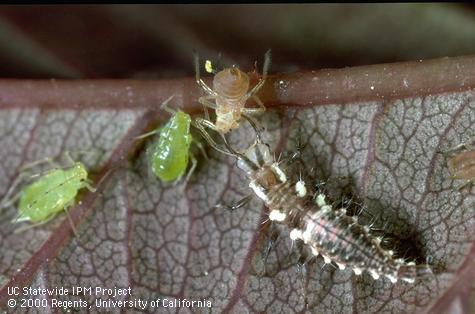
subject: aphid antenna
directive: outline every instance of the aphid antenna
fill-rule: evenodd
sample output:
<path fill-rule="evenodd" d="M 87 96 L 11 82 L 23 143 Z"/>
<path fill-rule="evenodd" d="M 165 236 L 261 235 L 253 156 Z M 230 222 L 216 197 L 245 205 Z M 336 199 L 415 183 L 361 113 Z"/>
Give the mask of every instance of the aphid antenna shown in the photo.
<path fill-rule="evenodd" d="M 88 190 L 92 192 L 96 192 L 98 187 L 101 186 L 101 185 L 106 179 L 108 177 L 116 170 L 122 167 L 123 166 L 117 166 L 107 170 L 106 172 L 95 185 L 97 187 L 94 187 L 91 185 L 95 183 L 92 180 L 88 179 L 83 183 L 88 184 L 84 186 L 89 189 Z"/>
<path fill-rule="evenodd" d="M 264 84 L 267 78 L 267 76 L 271 61 L 271 50 L 269 49 L 265 54 L 264 59 L 263 72 L 262 79 L 261 77 L 259 81 L 246 95 L 246 97 L 249 98 L 257 92 Z"/>
<path fill-rule="evenodd" d="M 33 168 L 39 165 L 47 163 L 50 164 L 51 168 L 55 168 L 58 169 L 62 168 L 61 166 L 50 157 L 46 157 L 39 160 L 28 163 L 24 165 L 20 168 L 20 173 L 24 172 L 29 169 Z"/>
<path fill-rule="evenodd" d="M 168 105 L 170 101 L 174 98 L 175 95 L 172 95 L 164 101 L 160 106 L 160 110 L 161 109 L 172 115 L 174 115 L 177 111 L 177 110 L 172 108 Z M 160 128 L 157 128 L 152 131 L 145 133 L 134 138 L 134 140 L 140 140 L 156 134 L 160 132 Z"/>
<path fill-rule="evenodd" d="M 172 95 L 164 101 L 160 106 L 160 109 L 164 110 L 172 115 L 176 113 L 176 110 L 172 108 L 168 105 L 170 101 L 174 98 L 175 95 Z"/>

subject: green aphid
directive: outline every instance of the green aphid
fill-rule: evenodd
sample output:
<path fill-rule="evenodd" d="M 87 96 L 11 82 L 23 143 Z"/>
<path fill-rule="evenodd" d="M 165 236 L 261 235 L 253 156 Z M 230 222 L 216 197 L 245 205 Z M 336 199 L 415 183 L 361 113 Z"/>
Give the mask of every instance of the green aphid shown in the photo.
<path fill-rule="evenodd" d="M 92 191 L 95 190 L 89 185 L 88 173 L 84 165 L 79 162 L 75 162 L 73 166 L 63 169 L 55 169 L 50 171 L 26 187 L 21 191 L 19 205 L 19 216 L 17 221 L 28 221 L 34 223 L 43 223 L 48 221 L 61 211 L 74 204 L 77 195 L 79 190 L 86 187 Z"/>
<path fill-rule="evenodd" d="M 151 167 L 154 174 L 163 181 L 168 182 L 181 178 L 184 174 L 187 168 L 190 157 L 189 149 L 193 139 L 190 133 L 191 116 L 181 111 L 177 111 L 163 127 L 159 130 L 159 139 L 150 148 Z"/>
<path fill-rule="evenodd" d="M 200 146 L 199 142 L 194 141 L 190 132 L 190 126 L 192 122 L 190 115 L 180 110 L 175 111 L 167 106 L 168 102 L 174 97 L 172 96 L 165 101 L 160 107 L 173 115 L 170 120 L 163 126 L 151 132 L 138 137 L 142 138 L 159 133 L 159 138 L 148 148 L 147 152 L 151 168 L 154 174 L 161 180 L 165 182 L 176 181 L 182 178 L 186 171 L 190 159 L 192 164 L 184 182 L 186 183 L 196 167 L 197 162 L 195 158 L 190 152 L 190 147 L 192 142 Z"/>

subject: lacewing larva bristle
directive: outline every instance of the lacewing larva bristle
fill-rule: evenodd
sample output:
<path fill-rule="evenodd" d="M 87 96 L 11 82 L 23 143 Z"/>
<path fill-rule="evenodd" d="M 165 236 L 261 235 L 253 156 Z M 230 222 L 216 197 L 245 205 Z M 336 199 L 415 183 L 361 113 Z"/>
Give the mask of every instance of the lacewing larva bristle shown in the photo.
<path fill-rule="evenodd" d="M 289 174 L 283 162 L 277 162 L 271 153 L 268 145 L 259 142 L 260 136 L 254 145 L 244 154 L 233 149 L 223 136 L 224 147 L 217 144 L 206 132 L 203 127 L 199 129 L 210 145 L 220 151 L 238 158 L 237 167 L 246 172 L 249 182 L 249 189 L 264 202 L 268 210 L 269 221 L 286 225 L 290 231 L 290 238 L 294 241 L 301 241 L 310 248 L 314 256 L 321 255 L 325 263 L 334 263 L 340 269 L 351 268 L 355 275 L 360 275 L 366 270 L 375 280 L 381 277 L 387 277 L 393 284 L 400 280 L 413 283 L 420 274 L 431 274 L 430 266 L 424 264 L 417 265 L 412 261 L 407 261 L 394 257 L 393 251 L 384 249 L 381 245 L 381 239 L 371 234 L 371 229 L 367 226 L 360 225 L 355 217 L 348 216 L 345 208 L 335 208 L 324 193 L 316 190 L 302 179 L 302 175 L 296 176 Z"/>

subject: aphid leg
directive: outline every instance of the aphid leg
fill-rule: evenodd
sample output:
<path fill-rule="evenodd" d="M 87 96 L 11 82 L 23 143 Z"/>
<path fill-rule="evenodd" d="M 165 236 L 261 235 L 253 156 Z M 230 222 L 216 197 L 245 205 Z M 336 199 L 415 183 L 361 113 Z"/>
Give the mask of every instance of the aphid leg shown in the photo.
<path fill-rule="evenodd" d="M 242 114 L 242 115 L 249 123 L 253 128 L 256 134 L 256 139 L 258 143 L 262 143 L 262 140 L 260 132 L 265 129 L 261 126 L 261 125 L 251 117 L 246 114 Z M 259 124 L 259 128 L 258 125 L 258 123 Z"/>
<path fill-rule="evenodd" d="M 86 188 L 91 192 L 93 192 L 93 193 L 97 191 L 97 189 L 96 188 L 92 186 L 92 181 L 88 180 L 86 180 L 82 182 L 82 186 Z M 105 177 L 104 175 L 103 179 Z M 102 182 L 102 179 L 101 180 Z"/>
<path fill-rule="evenodd" d="M 52 220 L 56 215 L 54 214 L 42 221 L 34 224 L 32 224 L 17 228 L 14 232 L 16 234 L 23 232 L 32 228 L 33 228 L 46 224 Z M 13 223 L 20 222 L 23 220 L 15 219 L 11 222 Z"/>
<path fill-rule="evenodd" d="M 0 203 L 0 209 L 6 208 L 9 207 L 17 201 L 21 196 L 23 191 L 20 191 L 16 193 L 13 197 L 10 196 L 11 194 L 18 185 L 20 183 L 16 183 L 14 186 L 13 184 L 11 188 L 10 188 L 2 199 Z"/>
<path fill-rule="evenodd" d="M 254 100 L 259 107 L 260 108 L 245 108 L 244 107 L 245 111 L 252 110 L 254 111 L 252 112 L 256 114 L 264 112 L 266 109 L 266 108 L 263 103 L 258 96 L 254 95 L 251 98 Z"/>
<path fill-rule="evenodd" d="M 244 207 L 246 205 L 252 200 L 253 196 L 254 195 L 248 195 L 246 196 L 237 202 L 231 205 L 223 204 L 219 204 L 215 205 L 215 208 L 223 208 L 227 209 L 231 211 Z"/>
<path fill-rule="evenodd" d="M 195 170 L 197 166 L 197 161 L 193 154 L 190 153 L 190 156 L 191 166 L 184 180 L 183 189 L 185 189 L 190 179 L 192 174 Z M 173 185 L 175 186 L 180 180 L 182 178 L 178 178 L 174 183 Z"/>
<path fill-rule="evenodd" d="M 210 96 L 205 96 L 199 97 L 198 101 L 202 104 L 205 115 L 205 119 L 210 121 L 210 118 L 209 113 L 207 108 L 209 107 L 210 108 L 216 110 L 217 107 L 215 103 L 211 102 L 210 99 L 215 99 L 216 97 L 212 95 L 208 95 Z"/>
<path fill-rule="evenodd" d="M 0 203 L 0 209 L 5 208 L 10 206 L 14 203 L 21 197 L 22 193 L 22 191 L 16 193 L 12 198 L 11 195 L 16 189 L 19 184 L 26 178 L 30 178 L 33 176 L 32 175 L 25 172 L 21 172 L 10 187 L 5 194 Z"/>
<path fill-rule="evenodd" d="M 209 145 L 213 148 L 219 152 L 229 156 L 236 157 L 236 155 L 229 151 L 224 149 L 217 144 L 206 131 L 203 126 L 203 123 L 208 122 L 210 122 L 201 118 L 196 118 L 196 119 L 192 121 L 193 126 L 199 131 L 201 135 L 208 144 Z"/>
<path fill-rule="evenodd" d="M 195 74 L 196 81 L 199 86 L 207 93 L 210 95 L 216 95 L 216 93 L 201 79 L 200 74 L 200 65 L 199 56 L 197 52 L 195 50 L 194 54 Z"/>
<path fill-rule="evenodd" d="M 72 203 L 66 204 L 65 208 L 64 206 L 64 211 L 65 211 L 70 224 L 72 230 L 76 238 L 79 238 L 79 236 L 76 228 L 75 227 L 74 223 L 71 216 L 70 216 L 68 208 L 69 207 L 74 205 L 74 201 L 70 202 Z"/>
<path fill-rule="evenodd" d="M 208 159 L 209 161 L 209 158 L 203 145 L 201 142 L 194 139 L 193 138 L 193 143 L 197 146 L 201 153 L 207 161 Z"/>
<path fill-rule="evenodd" d="M 206 127 L 218 133 L 220 133 L 217 128 L 215 124 L 214 124 L 209 120 L 208 120 L 201 118 L 196 118 L 195 122 L 196 121 L 200 126 Z"/>
<path fill-rule="evenodd" d="M 257 92 L 264 84 L 267 78 L 267 73 L 270 65 L 271 57 L 271 50 L 268 50 L 265 54 L 264 61 L 262 77 L 256 85 L 247 93 L 246 98 L 246 99 L 249 98 Z"/>

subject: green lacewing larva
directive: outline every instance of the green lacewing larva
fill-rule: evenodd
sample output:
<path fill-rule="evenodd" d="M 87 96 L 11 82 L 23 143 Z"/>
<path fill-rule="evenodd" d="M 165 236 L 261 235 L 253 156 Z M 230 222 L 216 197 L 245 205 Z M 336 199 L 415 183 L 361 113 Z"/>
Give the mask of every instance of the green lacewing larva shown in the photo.
<path fill-rule="evenodd" d="M 393 250 L 388 250 L 381 245 L 381 238 L 372 234 L 371 227 L 359 224 L 357 217 L 347 215 L 346 208 L 335 207 L 334 203 L 324 192 L 317 189 L 300 173 L 298 177 L 287 169 L 286 162 L 277 160 L 273 156 L 268 145 L 260 140 L 260 136 L 256 136 L 256 141 L 245 153 L 241 153 L 232 148 L 223 135 L 222 138 L 224 146 L 217 144 L 203 127 L 197 128 L 210 146 L 222 153 L 235 157 L 237 161 L 237 167 L 245 172 L 249 180 L 249 187 L 255 195 L 265 203 L 270 221 L 287 226 L 290 231 L 289 235 L 292 241 L 300 241 L 308 247 L 314 256 L 322 255 L 325 264 L 336 264 L 341 271 L 347 267 L 352 269 L 355 275 L 361 275 L 365 270 L 376 280 L 383 276 L 389 279 L 392 284 L 401 280 L 413 284 L 417 278 L 431 276 L 433 272 L 428 264 L 416 264 L 414 260 L 408 261 L 402 258 L 396 258 Z"/>

